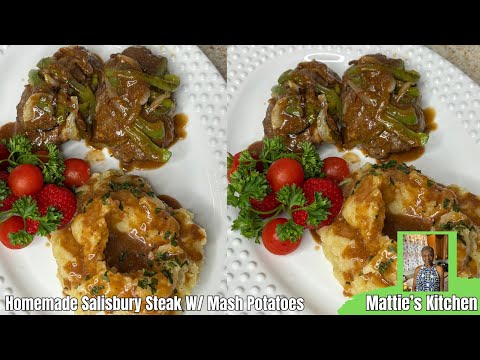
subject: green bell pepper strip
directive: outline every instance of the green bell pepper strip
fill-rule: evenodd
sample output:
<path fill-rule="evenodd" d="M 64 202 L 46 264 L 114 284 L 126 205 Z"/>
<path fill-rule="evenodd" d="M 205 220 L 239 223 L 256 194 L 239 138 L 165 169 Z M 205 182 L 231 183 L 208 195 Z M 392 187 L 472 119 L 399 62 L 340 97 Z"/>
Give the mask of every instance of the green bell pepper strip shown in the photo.
<path fill-rule="evenodd" d="M 126 133 L 133 142 L 135 144 L 147 154 L 152 155 L 154 159 L 162 162 L 167 162 L 170 158 L 172 154 L 168 149 L 161 148 L 154 143 L 147 135 L 143 133 L 139 125 L 136 123 L 131 126 L 126 126 L 125 129 Z"/>
<path fill-rule="evenodd" d="M 141 117 L 138 117 L 136 123 L 141 131 L 147 135 L 150 139 L 155 140 L 161 140 L 165 137 L 165 133 L 164 122 L 160 121 L 153 123 L 148 121 Z"/>
<path fill-rule="evenodd" d="M 385 116 L 378 116 L 376 119 L 386 127 L 390 131 L 391 131 L 401 138 L 400 139 L 406 142 L 413 147 L 417 147 L 425 145 L 428 141 L 429 135 L 425 133 L 417 133 L 406 127 L 388 114 L 385 114 Z"/>
<path fill-rule="evenodd" d="M 273 97 L 277 97 L 286 94 L 286 89 L 281 85 L 275 85 L 271 90 L 271 96 Z"/>
<path fill-rule="evenodd" d="M 90 88 L 79 83 L 75 79 L 71 78 L 67 80 L 69 84 L 76 92 L 77 90 L 80 101 L 79 109 L 87 120 L 87 122 L 90 122 L 92 117 L 93 117 L 95 112 L 96 100 L 95 96 Z"/>
<path fill-rule="evenodd" d="M 132 77 L 144 81 L 157 88 L 166 91 L 173 92 L 178 89 L 180 84 L 180 80 L 178 76 L 171 74 L 167 74 L 163 76 L 163 79 L 159 77 L 146 74 L 139 71 L 131 70 L 126 70 L 106 69 L 104 74 L 108 77 L 115 77 L 119 75 L 122 75 L 126 77 Z"/>
<path fill-rule="evenodd" d="M 316 91 L 325 94 L 328 104 L 330 113 L 335 115 L 338 117 L 340 117 L 342 113 L 342 108 L 340 99 L 337 93 L 332 89 L 330 89 L 319 84 L 315 84 L 315 87 Z"/>
<path fill-rule="evenodd" d="M 414 108 L 412 107 L 405 109 L 401 109 L 391 104 L 388 104 L 385 109 L 386 113 L 398 121 L 405 125 L 415 125 L 417 122 L 417 118 L 416 113 Z"/>
<path fill-rule="evenodd" d="M 410 70 L 408 71 L 402 68 L 398 68 L 386 65 L 374 64 L 358 64 L 349 68 L 345 73 L 350 76 L 354 76 L 359 74 L 363 72 L 372 71 L 383 71 L 391 73 L 396 79 L 409 82 L 416 83 L 420 80 L 420 74 L 414 70 Z"/>
<path fill-rule="evenodd" d="M 44 83 L 46 82 L 42 79 L 41 79 L 37 70 L 32 69 L 31 71 L 30 69 L 28 76 L 29 80 L 29 84 L 33 86 L 38 86 L 46 84 Z"/>
<path fill-rule="evenodd" d="M 290 75 L 293 70 L 289 69 L 291 70 L 287 70 L 281 74 L 279 78 L 278 77 L 278 82 L 279 84 L 283 84 L 285 82 L 290 79 Z"/>

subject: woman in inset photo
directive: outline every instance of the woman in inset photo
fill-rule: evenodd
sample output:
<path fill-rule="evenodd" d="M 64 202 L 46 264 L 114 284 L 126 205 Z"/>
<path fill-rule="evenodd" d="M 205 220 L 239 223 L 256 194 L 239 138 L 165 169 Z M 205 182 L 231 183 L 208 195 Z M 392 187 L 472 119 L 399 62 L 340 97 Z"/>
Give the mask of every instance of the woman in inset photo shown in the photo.
<path fill-rule="evenodd" d="M 413 284 L 412 291 L 444 291 L 444 274 L 443 269 L 440 265 L 436 265 L 433 263 L 434 257 L 434 250 L 431 246 L 426 246 L 421 249 L 421 254 L 424 265 L 420 265 L 416 267 L 413 280 Z"/>

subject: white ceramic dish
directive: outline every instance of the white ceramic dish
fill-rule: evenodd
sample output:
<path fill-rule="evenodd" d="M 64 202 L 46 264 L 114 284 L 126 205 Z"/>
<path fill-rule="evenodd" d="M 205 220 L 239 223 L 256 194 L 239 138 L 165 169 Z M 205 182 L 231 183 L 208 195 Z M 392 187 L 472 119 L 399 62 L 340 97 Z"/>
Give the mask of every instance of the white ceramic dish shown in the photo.
<path fill-rule="evenodd" d="M 194 293 L 199 295 L 216 294 L 220 291 L 225 250 L 225 219 L 226 209 L 224 192 L 227 180 L 222 177 L 226 171 L 226 123 L 224 123 L 226 86 L 225 82 L 216 69 L 197 46 L 154 46 L 147 46 L 153 51 L 168 58 L 170 71 L 181 76 L 181 86 L 176 94 L 177 104 L 177 111 L 188 114 L 187 138 L 171 147 L 173 155 L 168 164 L 157 170 L 137 171 L 131 172 L 148 179 L 157 193 L 170 195 L 179 200 L 181 204 L 195 214 L 195 221 L 206 229 L 208 240 L 206 247 L 205 260 L 198 285 L 194 288 Z M 15 251 L 0 247 L 0 313 L 5 313 L 4 296 L 12 294 L 17 297 L 62 297 L 62 290 L 56 275 L 56 264 L 46 238 L 36 238 L 32 244 L 25 249 Z M 30 69 L 34 68 L 39 59 L 53 54 L 60 46 L 0 46 L 0 69 L 2 80 L 0 84 L 0 125 L 16 119 L 16 106 L 20 99 Z M 81 142 L 70 142 L 61 147 L 65 157 L 83 157 L 90 150 Z M 105 60 L 113 53 L 121 52 L 126 46 L 113 46 L 85 45 L 86 48 L 96 53 Z M 118 167 L 118 161 L 107 156 L 106 161 L 96 166 L 91 170 L 100 171 Z M 201 313 L 206 313 L 206 307 Z"/>
<path fill-rule="evenodd" d="M 457 184 L 476 194 L 480 194 L 480 166 L 477 159 L 480 152 L 480 87 L 453 65 L 427 48 L 420 46 L 303 46 L 233 46 L 228 48 L 228 95 L 229 107 L 227 115 L 229 152 L 236 153 L 263 136 L 262 121 L 265 115 L 271 87 L 276 83 L 280 74 L 287 69 L 296 67 L 299 62 L 314 58 L 327 64 L 341 76 L 348 66 L 348 62 L 368 53 L 382 53 L 390 57 L 399 57 L 405 60 L 407 68 L 419 71 L 421 75 L 422 106 L 435 108 L 438 129 L 432 132 L 424 155 L 412 163 L 424 173 L 444 184 Z M 334 277 L 330 263 L 326 260 L 321 248 L 315 249 L 316 243 L 307 232 L 298 251 L 283 257 L 270 254 L 264 247 L 241 237 L 239 233 L 228 230 L 226 276 L 229 296 L 239 295 L 303 297 L 305 301 L 305 313 L 324 314 L 335 314 L 346 299 L 342 294 L 342 288 Z M 322 146 L 319 150 L 321 157 L 339 156 L 334 146 Z M 229 207 L 227 214 L 229 225 L 238 212 Z"/>

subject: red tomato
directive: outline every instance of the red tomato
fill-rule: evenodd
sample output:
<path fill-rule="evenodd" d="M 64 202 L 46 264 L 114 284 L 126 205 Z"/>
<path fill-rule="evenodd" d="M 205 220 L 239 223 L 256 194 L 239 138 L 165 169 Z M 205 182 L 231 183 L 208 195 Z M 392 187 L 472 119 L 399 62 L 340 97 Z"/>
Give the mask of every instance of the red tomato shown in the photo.
<path fill-rule="evenodd" d="M 239 165 L 240 164 L 239 159 L 241 152 L 237 152 L 233 157 L 233 160 L 230 169 L 227 170 L 227 176 L 229 183 L 230 181 L 230 176 L 235 172 Z"/>
<path fill-rule="evenodd" d="M 343 159 L 338 157 L 329 157 L 323 160 L 323 167 L 322 169 L 325 173 L 327 178 L 340 182 L 344 180 L 349 174 L 349 166 L 347 162 Z"/>
<path fill-rule="evenodd" d="M 38 156 L 39 159 L 45 163 L 47 163 L 49 160 L 49 154 L 48 150 L 39 150 L 33 153 Z"/>
<path fill-rule="evenodd" d="M 264 228 L 262 232 L 262 241 L 266 249 L 270 252 L 277 255 L 285 255 L 291 253 L 299 247 L 301 242 L 301 238 L 294 242 L 288 240 L 286 241 L 280 241 L 277 235 L 276 231 L 277 225 L 282 224 L 287 222 L 288 220 L 284 218 L 276 218 L 267 223 Z"/>
<path fill-rule="evenodd" d="M 291 159 L 286 158 L 282 158 L 272 163 L 267 172 L 266 178 L 268 182 L 274 191 L 277 192 L 285 185 L 291 185 L 295 184 L 300 187 L 302 185 L 304 178 L 304 172 L 302 166 L 298 161 Z"/>
<path fill-rule="evenodd" d="M 37 167 L 31 164 L 23 164 L 16 167 L 10 174 L 8 180 L 8 184 L 13 194 L 19 197 L 23 195 L 33 195 L 40 191 L 43 185 L 43 176 L 41 170 Z"/>
<path fill-rule="evenodd" d="M 64 184 L 72 189 L 73 186 L 78 187 L 84 185 L 88 180 L 90 176 L 90 169 L 89 164 L 85 161 L 81 159 L 75 158 L 70 158 L 65 161 L 65 167 L 64 175 L 65 179 Z"/>
<path fill-rule="evenodd" d="M 25 247 L 25 245 L 12 245 L 8 236 L 9 233 L 14 233 L 24 228 L 24 222 L 22 218 L 18 216 L 12 216 L 0 224 L 0 242 L 6 247 L 10 249 L 19 249 Z"/>

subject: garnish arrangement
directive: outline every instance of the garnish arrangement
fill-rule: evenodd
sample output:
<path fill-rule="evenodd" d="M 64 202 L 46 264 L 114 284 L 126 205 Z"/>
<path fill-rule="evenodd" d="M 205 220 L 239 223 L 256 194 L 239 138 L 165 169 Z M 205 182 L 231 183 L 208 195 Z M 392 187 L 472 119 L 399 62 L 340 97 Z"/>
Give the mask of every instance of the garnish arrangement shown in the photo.
<path fill-rule="evenodd" d="M 342 192 L 338 184 L 349 174 L 348 164 L 341 158 L 328 158 L 322 161 L 313 145 L 309 142 L 300 143 L 303 152 L 295 153 L 288 151 L 281 137 L 263 139 L 261 151 L 256 152 L 247 150 L 228 156 L 228 177 L 227 204 L 239 209 L 238 217 L 234 220 L 232 229 L 240 231 L 242 235 L 258 243 L 261 236 L 264 245 L 270 252 L 280 255 L 288 254 L 298 248 L 305 229 L 317 229 L 331 223 L 342 207 L 343 199 Z M 279 217 L 284 212 L 289 218 Z"/>

